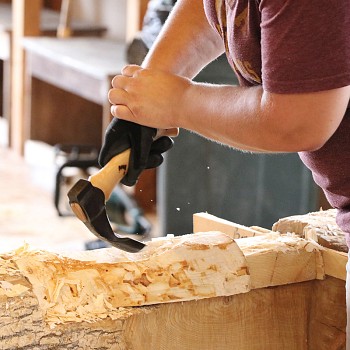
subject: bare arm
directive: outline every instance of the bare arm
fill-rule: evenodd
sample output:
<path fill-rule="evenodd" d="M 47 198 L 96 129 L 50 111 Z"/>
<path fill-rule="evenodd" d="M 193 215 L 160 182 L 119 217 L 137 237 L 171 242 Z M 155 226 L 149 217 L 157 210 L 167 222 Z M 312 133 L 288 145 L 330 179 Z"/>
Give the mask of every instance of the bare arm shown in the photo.
<path fill-rule="evenodd" d="M 339 125 L 344 115 L 350 96 L 350 87 L 312 93 L 288 94 L 269 93 L 261 87 L 245 87 L 214 85 L 195 83 L 190 80 L 206 64 L 223 52 L 221 39 L 206 20 L 201 0 L 180 0 L 177 4 L 158 40 L 142 65 L 147 69 L 136 66 L 128 66 L 123 71 L 123 75 L 114 78 L 112 84 L 114 88 L 109 93 L 110 100 L 113 105 L 111 111 L 114 116 L 141 124 L 159 128 L 179 127 L 194 131 L 206 137 L 242 150 L 265 152 L 287 152 L 308 151 L 320 148 L 332 135 Z"/>
<path fill-rule="evenodd" d="M 209 25 L 204 12 L 202 0 L 178 0 L 156 41 L 149 52 L 142 65 L 143 67 L 154 68 L 189 78 L 193 78 L 204 67 L 214 59 L 224 52 L 223 43 L 218 33 Z"/>
<path fill-rule="evenodd" d="M 289 152 L 310 151 L 318 149 L 332 136 L 342 120 L 350 98 L 350 86 L 321 92 L 298 94 L 277 94 L 266 92 L 260 87 L 243 88 L 239 87 L 192 84 L 185 94 L 183 108 L 179 111 L 177 124 L 181 127 L 195 131 L 204 136 L 243 150 L 270 152 Z M 196 95 L 196 103 L 191 103 Z"/>
<path fill-rule="evenodd" d="M 114 105 L 111 109 L 113 115 L 141 124 L 158 128 L 180 127 L 193 131 L 213 140 L 230 145 L 239 149 L 260 152 L 288 152 L 309 151 L 318 149 L 330 138 L 339 125 L 344 115 L 350 96 L 350 86 L 321 92 L 297 94 L 277 94 L 264 91 L 262 87 L 244 87 L 195 83 L 188 79 L 154 69 L 142 69 L 137 66 L 127 66 L 123 72 L 124 76 L 118 76 L 114 78 L 112 83 L 115 88 L 110 91 L 109 98 Z"/>

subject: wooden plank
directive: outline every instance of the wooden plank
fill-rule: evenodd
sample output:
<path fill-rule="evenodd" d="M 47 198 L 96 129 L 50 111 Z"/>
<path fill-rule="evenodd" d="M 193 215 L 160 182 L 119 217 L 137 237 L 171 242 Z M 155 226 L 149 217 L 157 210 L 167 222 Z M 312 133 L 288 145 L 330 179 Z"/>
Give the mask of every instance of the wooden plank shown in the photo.
<path fill-rule="evenodd" d="M 193 214 L 193 233 L 199 232 L 218 231 L 225 233 L 234 239 L 247 237 L 251 237 L 262 234 L 261 230 L 254 229 L 235 223 L 229 221 L 204 212 L 200 213 Z"/>
<path fill-rule="evenodd" d="M 26 50 L 39 56 L 46 60 L 48 63 L 51 62 L 81 74 L 103 81 L 110 76 L 118 74 L 126 63 L 125 55 L 126 45 L 125 43 L 113 39 L 94 37 L 74 37 L 65 39 L 61 39 L 46 37 L 28 38 L 23 41 L 23 45 Z M 70 85 L 75 84 L 73 92 L 79 94 L 78 84 L 72 80 L 67 82 L 59 82 L 65 85 L 61 86 L 69 91 Z M 47 79 L 52 79 L 46 73 L 46 77 L 42 76 L 43 79 L 53 83 L 55 82 Z M 34 74 L 40 74 L 38 67 L 33 67 Z"/>

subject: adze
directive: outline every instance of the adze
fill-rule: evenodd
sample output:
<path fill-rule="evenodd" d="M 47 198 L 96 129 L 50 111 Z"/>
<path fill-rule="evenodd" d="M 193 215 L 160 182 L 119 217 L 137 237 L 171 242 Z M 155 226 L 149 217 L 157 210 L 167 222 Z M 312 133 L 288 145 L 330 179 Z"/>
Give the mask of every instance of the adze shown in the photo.
<path fill-rule="evenodd" d="M 121 236 L 113 231 L 112 227 L 107 215 L 106 208 L 106 202 L 109 198 L 114 188 L 122 179 L 128 171 L 129 160 L 131 150 L 129 148 L 111 159 L 105 166 L 87 180 L 81 179 L 72 187 L 68 193 L 69 203 L 75 215 L 85 224 L 88 229 L 100 239 L 105 241 L 115 247 L 128 252 L 134 253 L 139 251 L 144 248 L 146 244 L 128 237 Z M 177 136 L 178 132 L 177 128 L 157 131 L 156 139 L 162 136 Z"/>

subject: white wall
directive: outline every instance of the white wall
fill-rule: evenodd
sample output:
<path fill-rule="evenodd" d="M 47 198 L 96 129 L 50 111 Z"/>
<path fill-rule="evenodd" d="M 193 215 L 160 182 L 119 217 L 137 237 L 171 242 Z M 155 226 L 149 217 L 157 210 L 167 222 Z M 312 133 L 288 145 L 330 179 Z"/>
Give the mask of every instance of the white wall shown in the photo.
<path fill-rule="evenodd" d="M 108 28 L 107 37 L 109 37 L 124 41 L 130 41 L 138 29 L 139 17 L 139 0 L 74 0 L 72 3 L 72 16 L 74 19 L 85 20 L 98 24 L 104 25 Z"/>

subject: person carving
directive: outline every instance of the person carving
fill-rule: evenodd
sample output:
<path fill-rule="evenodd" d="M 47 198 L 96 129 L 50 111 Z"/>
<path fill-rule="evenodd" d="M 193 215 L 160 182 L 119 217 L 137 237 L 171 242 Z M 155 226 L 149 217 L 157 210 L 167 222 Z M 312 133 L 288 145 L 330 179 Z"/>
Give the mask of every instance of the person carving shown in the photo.
<path fill-rule="evenodd" d="M 111 103 L 111 112 L 118 122 L 125 121 L 156 129 L 181 128 L 193 131 L 207 138 L 243 151 L 253 152 L 280 153 L 297 152 L 303 162 L 312 172 L 314 180 L 323 190 L 330 204 L 337 209 L 337 222 L 346 235 L 350 246 L 350 7 L 348 1 L 304 0 L 178 0 L 156 40 L 141 65 L 127 65 L 112 81 L 112 86 L 108 96 Z M 239 86 L 199 83 L 192 80 L 203 68 L 224 52 L 239 81 Z M 350 308 L 350 286 L 347 286 L 348 316 Z M 153 142 L 152 138 L 148 138 L 150 144 L 143 149 L 151 149 Z M 139 168 L 133 182 L 143 169 Z M 161 147 L 162 153 L 170 144 Z M 350 338 L 346 347 L 350 350 Z M 101 158 L 102 165 L 108 160 Z"/>

